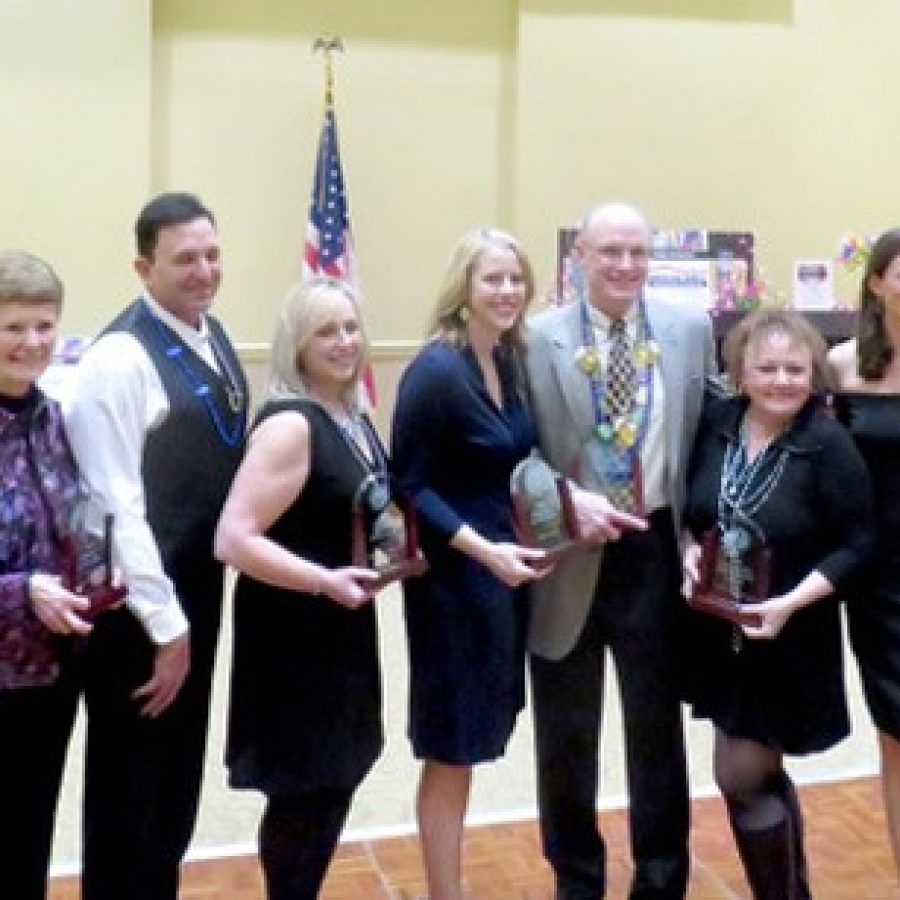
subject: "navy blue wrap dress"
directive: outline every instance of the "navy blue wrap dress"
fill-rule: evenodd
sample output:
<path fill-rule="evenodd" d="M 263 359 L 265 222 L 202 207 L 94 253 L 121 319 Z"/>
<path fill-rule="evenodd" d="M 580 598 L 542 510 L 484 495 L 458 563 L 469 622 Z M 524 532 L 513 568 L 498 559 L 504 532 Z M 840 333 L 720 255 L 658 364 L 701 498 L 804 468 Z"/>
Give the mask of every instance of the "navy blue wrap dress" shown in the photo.
<path fill-rule="evenodd" d="M 415 756 L 462 766 L 495 759 L 503 753 L 525 698 L 524 668 L 529 610 L 527 589 L 506 587 L 485 566 L 449 546 L 452 536 L 466 523 L 490 541 L 515 541 L 508 484 L 513 469 L 534 447 L 537 434 L 517 377 L 518 368 L 511 351 L 499 348 L 494 351 L 502 388 L 502 407 L 498 407 L 487 392 L 478 362 L 472 352 L 435 340 L 423 349 L 406 370 L 399 386 L 392 436 L 392 458 L 398 483 L 412 500 L 420 518 L 422 548 L 431 565 L 428 575 L 404 583 L 404 605 L 410 664 L 409 735 Z"/>

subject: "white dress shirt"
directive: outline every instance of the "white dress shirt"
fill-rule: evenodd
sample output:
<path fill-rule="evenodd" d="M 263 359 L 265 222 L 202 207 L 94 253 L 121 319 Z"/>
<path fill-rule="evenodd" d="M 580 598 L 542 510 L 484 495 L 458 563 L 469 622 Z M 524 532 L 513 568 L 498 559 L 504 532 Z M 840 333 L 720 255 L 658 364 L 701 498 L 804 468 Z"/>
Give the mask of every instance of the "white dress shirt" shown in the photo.
<path fill-rule="evenodd" d="M 157 644 L 168 643 L 186 632 L 189 625 L 165 569 L 146 517 L 144 488 L 141 470 L 146 435 L 161 424 L 169 412 L 169 404 L 159 374 L 139 340 L 130 333 L 116 332 L 104 335 L 92 343 L 76 367 L 73 383 L 63 401 L 67 432 L 82 477 L 95 500 L 115 516 L 113 547 L 115 564 L 121 568 L 128 591 L 126 605 L 138 617 L 151 640 Z M 145 293 L 144 298 L 155 315 L 208 364 L 218 371 L 205 318 L 197 330 L 176 318 Z"/>

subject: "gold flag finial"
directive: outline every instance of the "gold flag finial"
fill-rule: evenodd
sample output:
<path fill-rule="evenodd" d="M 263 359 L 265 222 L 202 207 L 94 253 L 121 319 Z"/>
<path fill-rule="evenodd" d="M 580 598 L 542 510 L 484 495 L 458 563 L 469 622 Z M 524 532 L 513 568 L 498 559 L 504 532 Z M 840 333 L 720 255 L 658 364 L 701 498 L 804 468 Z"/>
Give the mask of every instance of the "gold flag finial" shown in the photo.
<path fill-rule="evenodd" d="M 312 48 L 313 53 L 322 52 L 325 57 L 326 80 L 325 89 L 325 100 L 326 108 L 330 109 L 333 104 L 333 72 L 332 59 L 334 51 L 343 52 L 344 48 L 342 39 L 337 35 L 329 34 L 318 36 L 313 43 Z"/>

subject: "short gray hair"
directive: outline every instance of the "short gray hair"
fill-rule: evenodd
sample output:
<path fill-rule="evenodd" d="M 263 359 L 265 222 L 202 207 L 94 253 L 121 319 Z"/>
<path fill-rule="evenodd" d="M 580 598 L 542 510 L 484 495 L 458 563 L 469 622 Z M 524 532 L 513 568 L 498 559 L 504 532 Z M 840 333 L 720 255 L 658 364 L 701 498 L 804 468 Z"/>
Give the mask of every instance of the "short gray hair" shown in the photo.
<path fill-rule="evenodd" d="M 60 280 L 50 265 L 38 257 L 28 252 L 20 250 L 1 250 L 0 255 L 0 306 L 12 303 L 20 303 L 30 305 L 52 305 L 58 314 L 62 307 L 64 289 Z"/>

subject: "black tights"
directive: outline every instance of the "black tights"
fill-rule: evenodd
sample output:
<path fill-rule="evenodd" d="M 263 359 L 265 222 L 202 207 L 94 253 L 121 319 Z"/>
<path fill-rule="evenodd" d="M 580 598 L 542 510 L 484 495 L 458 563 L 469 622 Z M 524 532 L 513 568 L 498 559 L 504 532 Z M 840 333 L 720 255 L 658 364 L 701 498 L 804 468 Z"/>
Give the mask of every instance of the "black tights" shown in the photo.
<path fill-rule="evenodd" d="M 803 844 L 802 816 L 792 782 L 782 766 L 782 754 L 750 739 L 731 737 L 716 729 L 714 755 L 715 779 L 724 797 L 733 833 L 754 897 L 758 900 L 806 900 L 810 897 Z"/>
<path fill-rule="evenodd" d="M 716 783 L 730 806 L 734 806 L 739 813 L 742 826 L 754 829 L 767 828 L 784 817 L 776 797 L 766 788 L 783 773 L 781 753 L 752 740 L 727 736 L 717 728 L 715 733 L 714 754 L 714 769 Z"/>
<path fill-rule="evenodd" d="M 352 799 L 352 791 L 334 789 L 287 796 L 269 796 L 259 829 L 259 853 L 265 877 L 268 900 L 316 900 L 322 883 L 338 842 Z"/>

